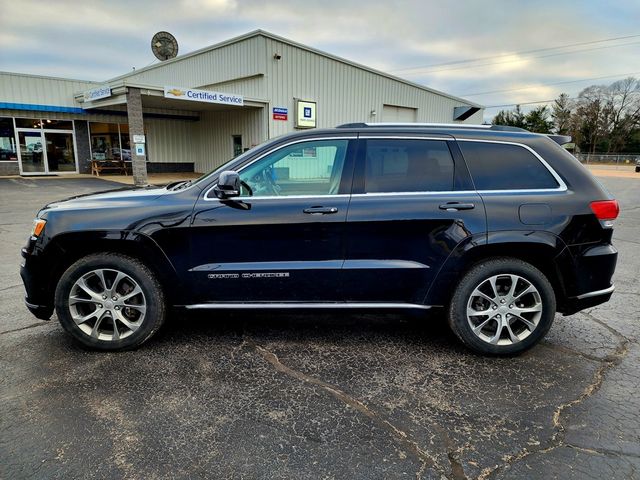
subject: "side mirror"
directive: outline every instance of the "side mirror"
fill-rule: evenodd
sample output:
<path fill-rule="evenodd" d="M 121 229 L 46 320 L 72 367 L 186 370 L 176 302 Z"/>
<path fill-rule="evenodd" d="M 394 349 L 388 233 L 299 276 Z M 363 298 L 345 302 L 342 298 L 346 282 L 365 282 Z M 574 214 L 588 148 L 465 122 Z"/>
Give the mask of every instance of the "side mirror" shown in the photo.
<path fill-rule="evenodd" d="M 240 196 L 241 184 L 239 174 L 234 171 L 225 171 L 220 174 L 217 185 L 213 189 L 217 198 L 223 199 Z"/>

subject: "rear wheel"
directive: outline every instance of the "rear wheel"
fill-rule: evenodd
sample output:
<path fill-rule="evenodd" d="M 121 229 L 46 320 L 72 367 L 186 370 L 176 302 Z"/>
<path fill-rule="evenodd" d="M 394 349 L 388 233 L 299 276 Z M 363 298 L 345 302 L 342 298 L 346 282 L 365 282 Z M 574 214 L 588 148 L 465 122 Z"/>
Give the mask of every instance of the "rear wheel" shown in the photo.
<path fill-rule="evenodd" d="M 475 266 L 465 274 L 455 291 L 449 309 L 449 323 L 453 331 L 466 346 L 481 354 L 506 355 L 518 354 L 530 348 L 543 338 L 550 328 L 555 315 L 556 307 L 555 295 L 552 287 L 545 275 L 539 270 L 526 262 L 511 258 L 498 258 L 485 261 Z"/>
<path fill-rule="evenodd" d="M 162 325 L 166 316 L 165 301 L 161 286 L 152 271 L 137 259 L 123 255 L 107 253 L 88 256 L 71 265 L 62 276 L 56 289 L 55 300 L 56 311 L 63 328 L 86 347 L 104 350 L 119 350 L 135 348 L 151 337 Z"/>

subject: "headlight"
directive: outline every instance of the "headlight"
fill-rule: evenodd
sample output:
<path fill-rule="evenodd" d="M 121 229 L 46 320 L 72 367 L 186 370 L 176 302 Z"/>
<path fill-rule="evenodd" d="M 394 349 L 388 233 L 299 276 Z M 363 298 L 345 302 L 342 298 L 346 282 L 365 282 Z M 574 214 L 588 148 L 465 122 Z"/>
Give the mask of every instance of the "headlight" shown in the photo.
<path fill-rule="evenodd" d="M 38 238 L 44 229 L 46 222 L 46 220 L 42 219 L 35 219 L 33 223 L 33 226 L 31 234 L 32 237 Z"/>

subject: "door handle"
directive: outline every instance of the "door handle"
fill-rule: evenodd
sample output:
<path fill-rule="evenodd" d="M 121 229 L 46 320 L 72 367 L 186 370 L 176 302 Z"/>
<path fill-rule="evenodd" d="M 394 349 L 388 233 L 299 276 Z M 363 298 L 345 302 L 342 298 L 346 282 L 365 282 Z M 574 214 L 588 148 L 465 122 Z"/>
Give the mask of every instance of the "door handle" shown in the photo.
<path fill-rule="evenodd" d="M 306 208 L 302 211 L 306 214 L 313 214 L 318 215 L 329 214 L 333 214 L 338 212 L 338 208 L 334 207 L 314 206 L 312 207 Z"/>
<path fill-rule="evenodd" d="M 439 209 L 449 211 L 469 210 L 475 208 L 475 204 L 471 203 L 449 202 L 448 203 L 439 205 Z"/>

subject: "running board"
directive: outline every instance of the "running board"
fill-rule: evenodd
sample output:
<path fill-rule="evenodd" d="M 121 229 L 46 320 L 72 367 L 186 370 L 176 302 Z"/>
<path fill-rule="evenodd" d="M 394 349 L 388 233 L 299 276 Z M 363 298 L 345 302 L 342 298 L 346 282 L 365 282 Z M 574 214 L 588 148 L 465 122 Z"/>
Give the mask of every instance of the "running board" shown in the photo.
<path fill-rule="evenodd" d="M 313 303 L 303 302 L 293 303 L 295 302 L 281 303 L 274 302 L 262 303 L 255 303 L 251 302 L 245 303 L 210 303 L 187 305 L 184 307 L 190 309 L 314 309 L 318 308 L 323 309 L 355 309 L 359 308 L 368 309 L 372 308 L 395 309 L 417 309 L 428 310 L 432 306 L 426 305 L 403 303 L 382 303 L 360 302 L 338 303 L 327 303 L 319 302 Z"/>

